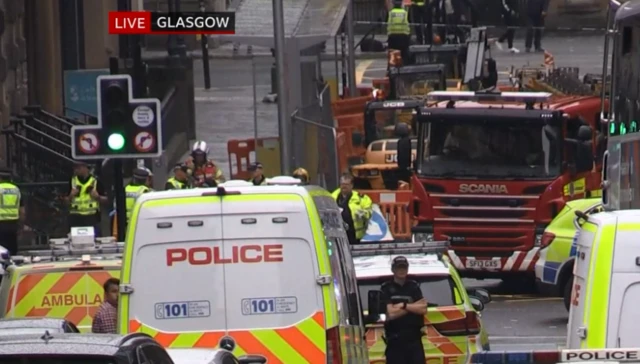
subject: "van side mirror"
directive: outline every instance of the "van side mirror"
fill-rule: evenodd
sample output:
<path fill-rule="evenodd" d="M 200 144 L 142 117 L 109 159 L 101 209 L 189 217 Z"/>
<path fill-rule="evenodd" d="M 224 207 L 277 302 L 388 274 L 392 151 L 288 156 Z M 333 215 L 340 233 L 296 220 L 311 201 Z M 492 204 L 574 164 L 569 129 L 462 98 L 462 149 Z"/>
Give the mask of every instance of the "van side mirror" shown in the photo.
<path fill-rule="evenodd" d="M 581 141 L 588 141 L 592 140 L 593 134 L 593 129 L 588 125 L 581 125 L 578 129 L 577 135 L 577 139 Z"/>
<path fill-rule="evenodd" d="M 581 226 L 586 222 L 588 221 L 589 217 L 587 214 L 579 210 L 575 210 L 575 215 L 577 216 L 578 220 L 578 225 Z"/>
<path fill-rule="evenodd" d="M 471 303 L 475 310 L 479 312 L 484 310 L 484 306 L 483 302 L 477 297 L 471 296 L 469 298 Z"/>
<path fill-rule="evenodd" d="M 241 364 L 264 364 L 268 361 L 265 357 L 258 355 L 246 355 L 238 357 L 238 362 Z"/>
<path fill-rule="evenodd" d="M 469 295 L 477 298 L 485 305 L 491 302 L 492 300 L 490 293 L 485 289 L 481 288 L 472 288 L 474 289 L 470 289 L 467 291 Z"/>
<path fill-rule="evenodd" d="M 576 157 L 575 161 L 576 171 L 578 173 L 591 171 L 593 167 L 594 159 L 592 148 L 592 144 L 590 140 L 588 141 L 581 141 L 576 144 L 576 151 L 575 155 Z"/>
<path fill-rule="evenodd" d="M 383 294 L 380 290 L 369 290 L 368 293 L 368 316 L 371 317 L 376 317 L 376 318 L 380 316 L 380 314 L 386 313 L 386 307 L 383 308 L 382 296 Z"/>

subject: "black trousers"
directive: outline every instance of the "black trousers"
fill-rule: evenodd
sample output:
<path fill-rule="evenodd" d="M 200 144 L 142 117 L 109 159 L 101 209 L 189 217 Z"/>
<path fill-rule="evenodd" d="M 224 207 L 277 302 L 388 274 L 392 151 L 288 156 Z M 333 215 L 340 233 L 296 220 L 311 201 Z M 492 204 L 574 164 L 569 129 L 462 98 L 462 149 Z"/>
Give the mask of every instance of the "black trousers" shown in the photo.
<path fill-rule="evenodd" d="M 388 34 L 388 49 L 392 49 L 399 50 L 401 53 L 403 64 L 408 64 L 410 55 L 409 56 L 410 36 L 405 34 Z"/>
<path fill-rule="evenodd" d="M 10 255 L 18 255 L 18 244 L 17 235 L 18 225 L 17 223 L 13 224 L 9 223 L 3 223 L 0 229 L 0 245 L 4 247 L 9 251 Z"/>
<path fill-rule="evenodd" d="M 410 342 L 405 342 L 398 340 L 397 342 L 387 343 L 385 354 L 387 364 L 425 364 L 425 355 L 424 348 L 421 341 L 418 340 Z"/>
<path fill-rule="evenodd" d="M 532 29 L 535 27 L 544 27 L 544 17 L 540 14 L 534 14 L 528 13 L 529 24 L 529 28 L 527 30 L 525 42 L 525 48 L 529 49 L 532 47 L 532 43 L 536 50 L 542 50 L 541 42 L 542 34 L 542 29 Z"/>
<path fill-rule="evenodd" d="M 443 12 L 441 15 L 442 23 L 446 24 L 446 27 L 441 28 L 440 34 L 443 44 L 447 38 L 447 34 L 453 34 L 457 39 L 456 44 L 462 44 L 466 42 L 466 37 L 465 28 L 459 27 L 462 23 L 461 16 L 457 13 L 447 14 Z"/>
<path fill-rule="evenodd" d="M 432 31 L 433 23 L 432 7 L 428 5 L 423 5 L 421 6 L 413 4 L 415 5 L 411 5 L 410 14 L 411 23 L 414 23 L 414 30 L 416 37 L 417 44 L 431 44 L 433 39 Z"/>
<path fill-rule="evenodd" d="M 513 48 L 513 42 L 515 34 L 515 29 L 511 28 L 508 28 L 499 39 L 498 42 L 503 42 L 507 39 L 508 48 Z M 512 14 L 508 14 L 504 13 L 503 16 L 504 24 L 508 27 L 515 26 L 515 20 Z"/>

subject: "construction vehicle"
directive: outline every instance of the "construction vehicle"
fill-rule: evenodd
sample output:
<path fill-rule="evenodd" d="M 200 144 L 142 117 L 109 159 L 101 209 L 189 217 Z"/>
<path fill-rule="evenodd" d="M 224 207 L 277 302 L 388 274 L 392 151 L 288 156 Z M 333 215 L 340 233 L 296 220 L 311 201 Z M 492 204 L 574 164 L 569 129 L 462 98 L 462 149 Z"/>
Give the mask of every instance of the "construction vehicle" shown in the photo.
<path fill-rule="evenodd" d="M 507 279 L 528 277 L 532 285 L 534 269 L 540 247 L 544 245 L 543 232 L 547 225 L 562 209 L 566 201 L 600 194 L 601 159 L 598 132 L 600 101 L 599 97 L 556 97 L 549 93 L 527 92 L 507 92 L 433 91 L 427 97 L 435 104 L 421 110 L 416 117 L 418 150 L 411 183 L 412 189 L 411 213 L 414 225 L 411 230 L 414 241 L 448 240 L 452 242 L 448 254 L 453 263 L 466 277 L 498 277 Z"/>

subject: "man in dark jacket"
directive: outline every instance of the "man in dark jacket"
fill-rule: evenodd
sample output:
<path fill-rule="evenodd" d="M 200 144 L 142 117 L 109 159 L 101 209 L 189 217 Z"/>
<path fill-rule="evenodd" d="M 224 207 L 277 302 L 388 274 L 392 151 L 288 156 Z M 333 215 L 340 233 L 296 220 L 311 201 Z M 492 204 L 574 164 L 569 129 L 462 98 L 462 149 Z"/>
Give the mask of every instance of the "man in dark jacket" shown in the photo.
<path fill-rule="evenodd" d="M 513 42 L 515 34 L 515 29 L 511 27 L 516 26 L 517 14 L 517 0 L 500 0 L 501 10 L 503 20 L 505 25 L 507 29 L 503 35 L 497 40 L 496 45 L 500 50 L 504 50 L 502 44 L 506 39 L 507 41 L 508 48 L 511 53 L 519 53 L 519 50 L 513 46 Z"/>
<path fill-rule="evenodd" d="M 544 50 L 541 45 L 542 31 L 542 27 L 544 27 L 544 20 L 546 16 L 549 3 L 549 0 L 527 0 L 527 15 L 529 22 L 529 26 L 527 30 L 525 45 L 526 51 L 531 52 L 532 42 L 536 52 L 543 52 Z"/>
<path fill-rule="evenodd" d="M 438 8 L 442 23 L 446 24 L 446 28 L 441 28 L 440 37 L 444 43 L 447 38 L 447 34 L 451 34 L 455 36 L 456 42 L 461 44 L 466 42 L 466 35 L 469 31 L 459 26 L 467 23 L 466 15 L 468 11 L 471 17 L 470 22 L 472 27 L 477 27 L 477 10 L 470 0 L 439 0 L 439 4 Z"/>

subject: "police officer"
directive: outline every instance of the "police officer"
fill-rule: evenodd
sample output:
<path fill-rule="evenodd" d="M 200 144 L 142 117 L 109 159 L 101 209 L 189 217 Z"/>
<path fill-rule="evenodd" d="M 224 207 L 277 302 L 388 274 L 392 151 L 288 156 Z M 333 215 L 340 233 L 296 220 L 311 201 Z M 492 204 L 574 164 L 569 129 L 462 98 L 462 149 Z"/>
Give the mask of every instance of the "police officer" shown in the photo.
<path fill-rule="evenodd" d="M 407 64 L 409 57 L 410 35 L 410 26 L 407 11 L 403 8 L 401 0 L 395 0 L 393 9 L 389 13 L 387 23 L 388 45 L 388 49 L 400 50 L 403 61 L 403 64 Z"/>
<path fill-rule="evenodd" d="M 422 335 L 421 329 L 424 325 L 424 316 L 427 312 L 427 303 L 417 282 L 407 279 L 409 263 L 404 256 L 396 256 L 392 262 L 393 280 L 383 283 L 381 287 L 382 298 L 386 304 L 385 337 L 387 346 L 385 353 L 387 364 L 425 364 L 425 353 L 421 339 Z"/>
<path fill-rule="evenodd" d="M 8 250 L 11 255 L 16 255 L 18 251 L 18 243 L 17 238 L 19 222 L 24 215 L 24 205 L 19 188 L 11 182 L 11 171 L 7 169 L 0 169 L 0 244 Z"/>
<path fill-rule="evenodd" d="M 79 161 L 75 163 L 74 175 L 70 182 L 68 199 L 70 204 L 69 221 L 70 227 L 85 227 L 89 226 L 94 227 L 96 236 L 100 236 L 100 231 L 99 227 L 101 214 L 100 213 L 100 204 L 104 204 L 108 201 L 103 184 L 95 177 L 90 172 L 88 165 L 83 162 Z"/>
<path fill-rule="evenodd" d="M 165 185 L 165 190 L 186 189 L 190 188 L 188 170 L 188 166 L 184 164 L 179 163 L 174 166 L 174 176 L 168 179 Z"/>
<path fill-rule="evenodd" d="M 411 2 L 410 15 L 411 21 L 414 25 L 414 30 L 416 37 L 417 44 L 423 44 L 430 43 L 429 37 L 427 33 L 429 31 L 431 31 L 430 26 L 432 26 L 432 17 L 428 16 L 428 12 L 431 8 L 426 5 L 425 0 L 412 0 Z M 428 25 L 425 28 L 425 22 Z M 402 6 L 402 2 L 400 2 L 400 6 Z"/>
<path fill-rule="evenodd" d="M 248 181 L 254 184 L 253 185 L 257 186 L 266 184 L 266 178 L 263 173 L 263 165 L 259 162 L 254 162 L 256 163 L 252 163 L 248 168 L 248 172 L 249 170 L 252 174 L 252 178 Z"/>
<path fill-rule="evenodd" d="M 513 42 L 515 34 L 515 30 L 513 27 L 517 25 L 516 23 L 517 19 L 517 8 L 518 4 L 517 0 L 500 0 L 502 17 L 505 25 L 507 29 L 499 39 L 495 43 L 498 49 L 503 50 L 502 44 L 506 39 L 508 48 L 511 53 L 519 53 L 520 51 L 513 46 Z"/>
<path fill-rule="evenodd" d="M 125 187 L 126 205 L 126 217 L 128 222 L 131 216 L 136 200 L 143 194 L 152 190 L 147 186 L 147 182 L 149 178 L 149 173 L 146 169 L 136 168 L 133 173 L 133 177 L 130 183 Z"/>
<path fill-rule="evenodd" d="M 372 200 L 366 195 L 353 191 L 353 176 L 346 174 L 341 177 L 340 183 L 340 188 L 336 189 L 332 194 L 342 212 L 342 217 L 344 221 L 348 226 L 347 234 L 350 244 L 357 244 L 364 237 L 370 219 L 372 215 Z"/>
<path fill-rule="evenodd" d="M 303 168 L 298 168 L 293 172 L 292 177 L 295 178 L 300 179 L 302 183 L 300 184 L 304 185 L 308 185 L 310 180 L 309 175 L 307 170 Z"/>

